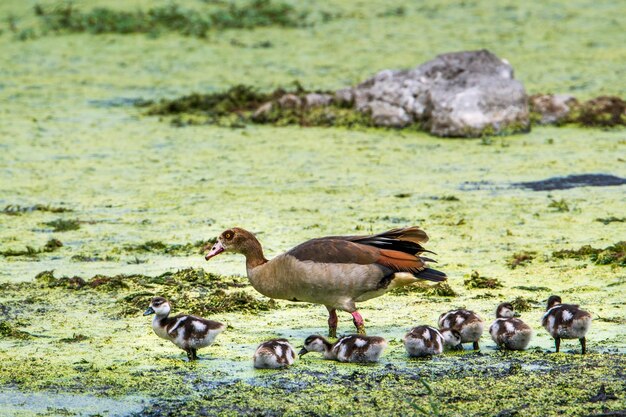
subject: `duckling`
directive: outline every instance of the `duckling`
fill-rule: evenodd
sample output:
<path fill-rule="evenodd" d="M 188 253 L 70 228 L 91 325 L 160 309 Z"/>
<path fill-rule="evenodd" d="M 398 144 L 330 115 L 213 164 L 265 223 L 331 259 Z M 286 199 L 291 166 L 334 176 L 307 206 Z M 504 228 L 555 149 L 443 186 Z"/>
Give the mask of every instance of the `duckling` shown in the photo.
<path fill-rule="evenodd" d="M 281 338 L 279 339 L 274 339 L 261 343 L 256 350 L 253 357 L 254 367 L 260 369 L 275 369 L 287 367 L 294 363 L 296 355 L 294 350 L 287 339 Z"/>
<path fill-rule="evenodd" d="M 554 295 L 549 297 L 547 304 L 546 312 L 542 319 L 542 325 L 555 340 L 556 352 L 559 352 L 561 339 L 573 339 L 578 338 L 580 342 L 582 355 L 586 353 L 586 334 L 590 327 L 592 319 L 591 314 L 586 311 L 580 309 L 578 305 L 568 304 L 561 304 L 562 301 L 560 297 Z"/>
<path fill-rule="evenodd" d="M 442 354 L 445 341 L 441 333 L 436 329 L 430 326 L 423 325 L 412 328 L 404 337 L 403 342 L 406 350 L 409 356 L 416 357 L 421 357 Z"/>
<path fill-rule="evenodd" d="M 368 362 L 377 362 L 383 350 L 387 345 L 385 338 L 374 336 L 352 335 L 342 337 L 336 342 L 333 345 L 320 335 L 311 335 L 304 341 L 304 347 L 300 350 L 299 355 L 301 356 L 309 352 L 318 352 L 323 353 L 325 359 L 336 360 L 340 362 L 357 362 L 361 363 Z"/>
<path fill-rule="evenodd" d="M 154 332 L 160 337 L 164 339 L 169 340 L 177 346 L 185 351 L 190 361 L 197 359 L 197 350 L 208 346 L 212 344 L 217 335 L 223 331 L 226 327 L 224 324 L 199 317 L 191 315 L 178 315 L 174 317 L 168 317 L 171 309 L 169 302 L 164 297 L 154 297 L 151 301 L 150 305 L 143 315 L 147 315 L 156 314 L 153 320 L 152 325 Z"/>
<path fill-rule="evenodd" d="M 501 348 L 509 350 L 524 350 L 528 345 L 532 336 L 532 329 L 528 325 L 518 318 L 513 318 L 520 315 L 515 312 L 511 303 L 501 303 L 496 310 L 496 319 L 490 327 L 489 332 L 494 342 Z"/>
<path fill-rule="evenodd" d="M 455 330 L 461 335 L 461 343 L 473 342 L 473 350 L 479 350 L 479 340 L 483 332 L 483 328 L 484 324 L 482 319 L 477 314 L 472 311 L 464 309 L 456 309 L 440 315 L 438 323 L 440 329 L 450 329 Z"/>
<path fill-rule="evenodd" d="M 458 349 L 462 350 L 463 348 L 461 342 L 461 337 L 460 333 L 456 330 L 448 328 L 440 328 L 439 331 L 443 338 L 444 342 L 444 349 L 453 349 L 458 350 Z"/>

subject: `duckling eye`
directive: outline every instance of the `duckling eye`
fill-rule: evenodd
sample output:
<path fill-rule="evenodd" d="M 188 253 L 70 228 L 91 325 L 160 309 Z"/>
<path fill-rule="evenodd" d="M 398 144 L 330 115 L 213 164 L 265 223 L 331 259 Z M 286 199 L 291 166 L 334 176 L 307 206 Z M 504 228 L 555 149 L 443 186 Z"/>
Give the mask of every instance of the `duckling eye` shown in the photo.
<path fill-rule="evenodd" d="M 233 232 L 231 231 L 227 231 L 225 232 L 224 233 L 224 239 L 225 237 L 228 241 L 229 240 L 233 238 Z"/>

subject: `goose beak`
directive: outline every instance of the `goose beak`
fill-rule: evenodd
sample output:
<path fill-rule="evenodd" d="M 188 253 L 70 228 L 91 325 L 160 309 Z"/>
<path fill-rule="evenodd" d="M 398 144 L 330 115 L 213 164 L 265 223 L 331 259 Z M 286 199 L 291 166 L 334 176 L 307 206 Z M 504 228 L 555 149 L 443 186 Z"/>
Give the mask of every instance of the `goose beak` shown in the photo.
<path fill-rule="evenodd" d="M 205 256 L 206 261 L 210 260 L 212 257 L 216 256 L 221 253 L 224 252 L 225 249 L 220 241 L 218 240 L 213 246 L 209 252 Z"/>
<path fill-rule="evenodd" d="M 299 356 L 300 357 L 306 354 L 307 353 L 309 352 L 304 348 L 302 348 L 299 352 L 298 354 Z"/>
<path fill-rule="evenodd" d="M 145 316 L 150 315 L 155 313 L 154 309 L 151 307 L 150 307 L 142 314 Z"/>

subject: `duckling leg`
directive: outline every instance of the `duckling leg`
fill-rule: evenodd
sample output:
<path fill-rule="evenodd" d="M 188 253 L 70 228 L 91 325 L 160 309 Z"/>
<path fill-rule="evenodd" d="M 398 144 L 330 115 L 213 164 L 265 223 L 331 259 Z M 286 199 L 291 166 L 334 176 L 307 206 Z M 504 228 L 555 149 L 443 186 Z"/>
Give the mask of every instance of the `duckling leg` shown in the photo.
<path fill-rule="evenodd" d="M 581 353 L 584 354 L 586 353 L 586 339 L 585 337 L 578 339 L 580 340 L 581 348 Z"/>
<path fill-rule="evenodd" d="M 336 338 L 336 332 L 338 323 L 338 319 L 336 311 L 336 309 L 326 306 L 327 309 L 329 314 L 328 323 L 329 328 L 329 332 L 328 336 L 332 338 Z"/>
<path fill-rule="evenodd" d="M 354 324 L 357 329 L 357 334 L 365 335 L 366 334 L 365 330 L 364 321 L 362 317 L 358 312 L 359 311 L 355 311 L 350 314 L 353 316 L 353 320 Z"/>
<path fill-rule="evenodd" d="M 480 348 L 479 349 L 479 345 L 478 341 L 474 341 L 476 342 L 473 342 L 473 349 L 475 350 L 479 350 Z"/>
<path fill-rule="evenodd" d="M 556 353 L 558 353 L 560 348 L 560 338 L 556 337 L 558 338 L 555 338 L 555 341 Z"/>

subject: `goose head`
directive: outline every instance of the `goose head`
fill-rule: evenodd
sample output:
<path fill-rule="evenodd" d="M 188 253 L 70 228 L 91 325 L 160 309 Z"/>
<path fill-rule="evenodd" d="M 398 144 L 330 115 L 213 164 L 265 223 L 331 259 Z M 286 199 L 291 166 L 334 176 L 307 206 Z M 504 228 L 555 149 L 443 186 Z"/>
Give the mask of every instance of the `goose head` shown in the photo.
<path fill-rule="evenodd" d="M 154 297 L 151 301 L 150 305 L 147 310 L 143 314 L 144 316 L 154 314 L 158 316 L 165 316 L 169 315 L 171 308 L 169 302 L 165 298 L 161 297 Z"/>
<path fill-rule="evenodd" d="M 507 318 L 518 317 L 521 315 L 520 314 L 514 311 L 514 308 L 511 303 L 505 302 L 507 303 L 503 303 L 499 304 L 496 310 L 496 318 Z"/>
<path fill-rule="evenodd" d="M 260 245 L 255 236 L 250 232 L 244 229 L 236 227 L 233 227 L 221 233 L 216 242 L 205 256 L 207 261 L 223 252 L 232 252 L 247 255 L 259 249 Z"/>
<path fill-rule="evenodd" d="M 553 295 L 549 297 L 547 302 L 547 306 L 546 310 L 548 310 L 557 305 L 562 303 L 561 297 L 559 296 Z"/>
<path fill-rule="evenodd" d="M 323 353 L 327 350 L 329 346 L 329 342 L 326 341 L 322 336 L 316 335 L 311 335 L 305 339 L 304 346 L 299 352 L 299 356 L 302 356 L 310 352 L 318 352 Z"/>

